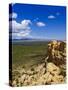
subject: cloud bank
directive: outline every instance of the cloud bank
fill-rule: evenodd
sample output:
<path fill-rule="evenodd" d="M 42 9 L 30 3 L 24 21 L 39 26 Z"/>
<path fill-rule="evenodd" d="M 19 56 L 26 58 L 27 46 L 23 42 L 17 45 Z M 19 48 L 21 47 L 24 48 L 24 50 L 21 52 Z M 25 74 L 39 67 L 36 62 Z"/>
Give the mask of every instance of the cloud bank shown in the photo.
<path fill-rule="evenodd" d="M 29 35 L 31 31 L 31 27 L 29 26 L 31 23 L 31 21 L 29 20 L 23 20 L 21 21 L 23 22 L 19 23 L 15 20 L 13 20 L 9 22 L 9 27 L 11 31 L 12 29 L 12 37 L 16 39 L 22 38 L 26 36 L 30 36 Z"/>

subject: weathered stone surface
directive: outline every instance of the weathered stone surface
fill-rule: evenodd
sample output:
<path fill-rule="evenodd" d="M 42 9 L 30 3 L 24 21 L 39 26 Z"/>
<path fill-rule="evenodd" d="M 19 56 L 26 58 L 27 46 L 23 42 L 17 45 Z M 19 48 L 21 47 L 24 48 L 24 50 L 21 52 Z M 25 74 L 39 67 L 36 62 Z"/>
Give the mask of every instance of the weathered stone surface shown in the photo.
<path fill-rule="evenodd" d="M 52 63 L 48 63 L 47 66 L 47 71 L 50 72 L 50 73 L 55 75 L 56 74 L 60 74 L 61 71 L 59 67 L 58 67 L 54 64 Z"/>
<path fill-rule="evenodd" d="M 66 43 L 64 42 L 62 42 L 54 40 L 55 41 L 53 41 L 48 44 L 48 58 L 49 56 L 48 61 L 52 62 L 57 65 L 60 65 L 66 63 L 66 59 L 64 59 L 66 56 Z"/>
<path fill-rule="evenodd" d="M 13 71 L 14 80 L 13 78 L 12 86 L 20 86 L 35 85 L 41 85 L 52 84 L 56 84 L 65 83 L 66 77 L 66 73 L 65 75 L 66 71 L 65 72 L 66 68 L 66 62 L 65 64 L 66 60 L 66 46 L 65 42 L 55 41 L 53 41 L 48 44 L 48 49 L 47 56 L 42 64 L 40 64 L 36 65 L 36 66 L 35 68 L 31 67 L 31 68 L 27 70 L 24 68 L 21 69 L 17 71 L 15 71 L 15 74 Z"/>
<path fill-rule="evenodd" d="M 59 84 L 59 83 L 63 83 L 64 81 L 64 77 L 61 75 L 55 75 L 52 79 L 52 81 Z"/>

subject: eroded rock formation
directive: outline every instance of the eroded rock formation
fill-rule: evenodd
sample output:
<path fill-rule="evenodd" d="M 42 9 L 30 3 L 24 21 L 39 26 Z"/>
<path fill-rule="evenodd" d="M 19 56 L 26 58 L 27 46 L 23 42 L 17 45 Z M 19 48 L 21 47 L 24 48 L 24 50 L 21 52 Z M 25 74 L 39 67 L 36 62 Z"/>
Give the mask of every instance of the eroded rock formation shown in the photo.
<path fill-rule="evenodd" d="M 16 72 L 16 74 L 13 79 L 12 84 L 12 86 L 23 86 L 32 85 L 30 86 L 35 85 L 41 85 L 54 84 L 58 84 L 65 83 L 66 79 L 65 81 L 66 76 L 65 72 L 66 73 L 66 66 L 65 68 L 66 62 L 66 46 L 65 42 L 53 41 L 48 44 L 48 48 L 47 57 L 46 57 L 44 62 L 40 64 L 39 63 L 36 67 L 35 65 L 35 68 L 31 68 L 27 70 L 24 68 Z M 64 67 L 65 69 L 61 68 Z M 14 70 L 13 75 L 15 72 Z"/>

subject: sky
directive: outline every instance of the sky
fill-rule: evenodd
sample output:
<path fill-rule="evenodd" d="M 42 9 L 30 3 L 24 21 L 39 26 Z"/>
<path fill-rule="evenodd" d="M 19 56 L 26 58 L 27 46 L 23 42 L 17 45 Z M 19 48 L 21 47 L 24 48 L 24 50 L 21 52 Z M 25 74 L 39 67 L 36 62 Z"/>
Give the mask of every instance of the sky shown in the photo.
<path fill-rule="evenodd" d="M 12 39 L 21 39 L 25 38 L 40 39 L 47 39 L 52 40 L 50 39 L 62 40 L 66 40 L 66 7 L 62 6 L 58 6 L 42 5 L 27 4 L 23 4 L 13 3 L 15 4 L 10 4 L 9 7 L 9 31 L 11 36 L 12 34 Z"/>

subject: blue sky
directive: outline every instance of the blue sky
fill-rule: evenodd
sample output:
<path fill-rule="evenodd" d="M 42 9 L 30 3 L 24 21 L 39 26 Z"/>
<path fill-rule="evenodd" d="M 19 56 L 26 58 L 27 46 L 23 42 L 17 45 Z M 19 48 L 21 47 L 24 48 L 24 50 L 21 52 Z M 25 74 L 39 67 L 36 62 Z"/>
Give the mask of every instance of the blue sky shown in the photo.
<path fill-rule="evenodd" d="M 9 11 L 9 18 L 10 32 L 12 32 L 12 38 L 15 39 L 30 38 L 45 39 L 50 39 L 65 40 L 66 38 L 66 7 L 62 6 L 53 6 L 43 5 L 39 5 L 23 4 L 12 4 L 11 6 L 10 4 Z M 12 11 L 11 9 L 12 6 Z"/>

